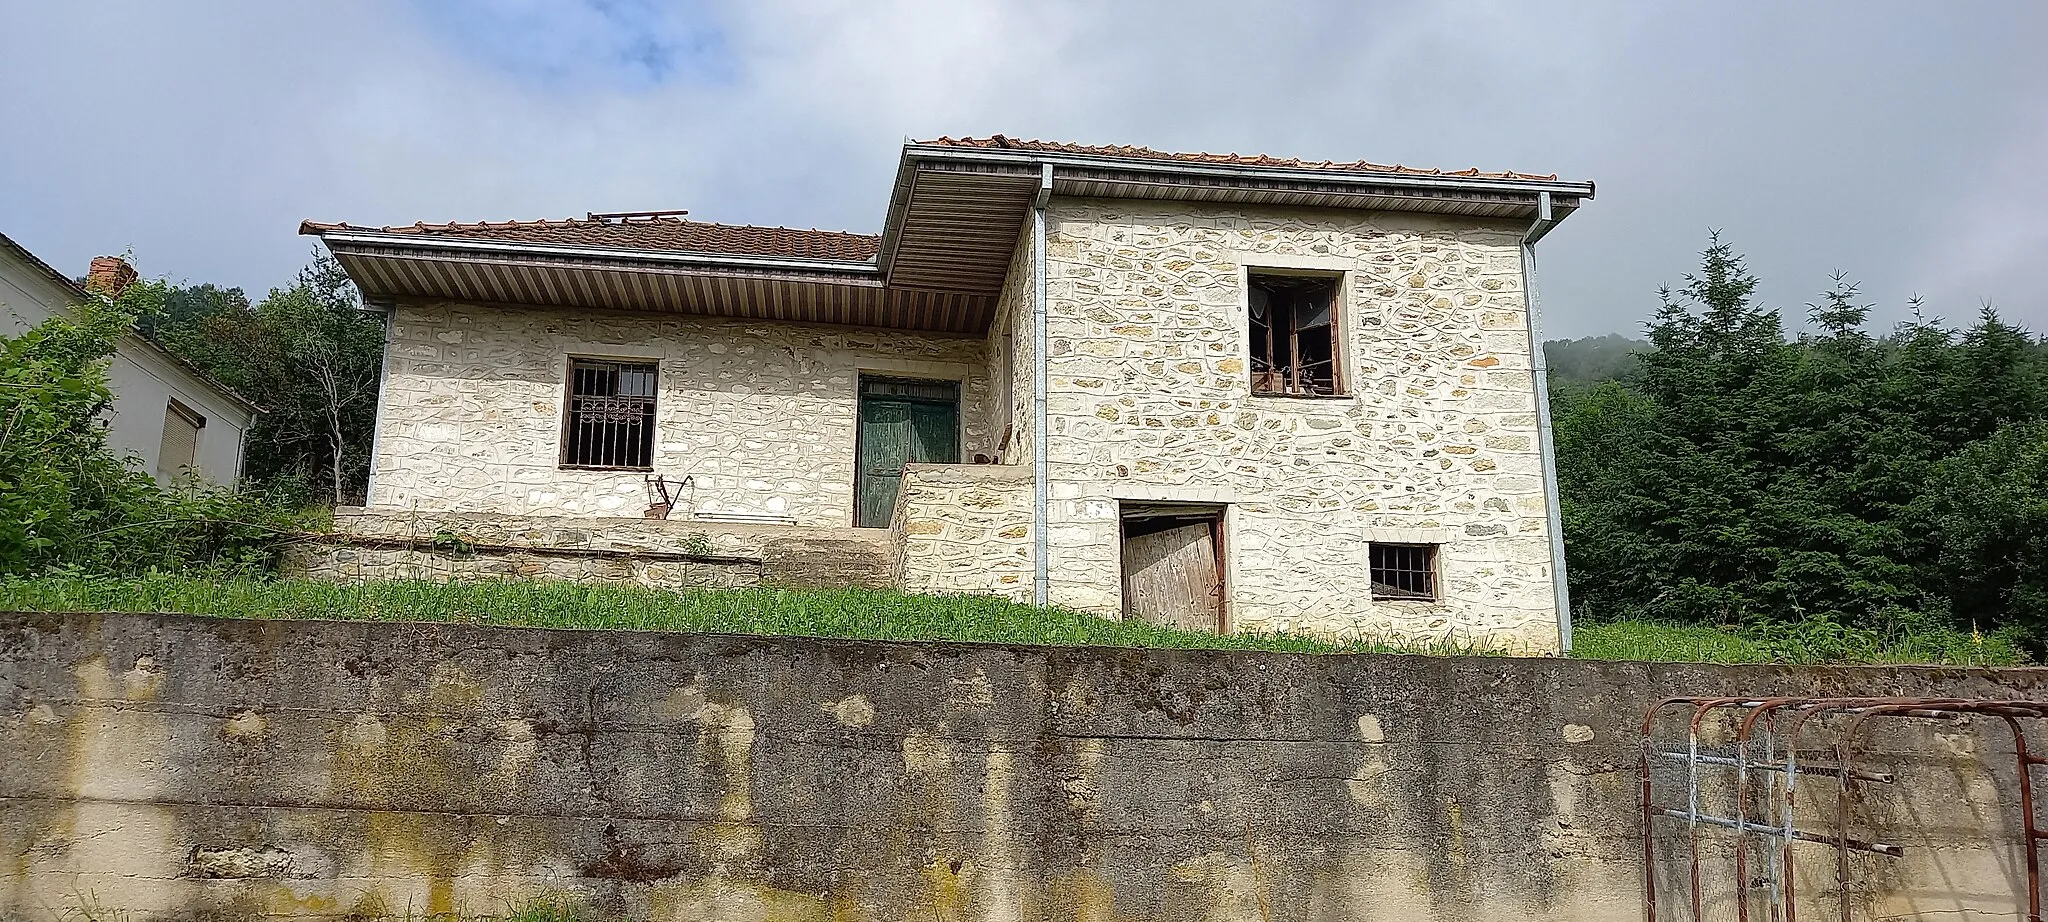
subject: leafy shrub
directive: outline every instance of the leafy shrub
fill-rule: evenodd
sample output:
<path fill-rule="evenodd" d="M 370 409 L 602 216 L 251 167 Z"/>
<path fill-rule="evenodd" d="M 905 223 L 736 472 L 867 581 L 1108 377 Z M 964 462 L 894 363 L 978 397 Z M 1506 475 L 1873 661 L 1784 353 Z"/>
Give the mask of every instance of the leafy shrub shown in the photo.
<path fill-rule="evenodd" d="M 133 286 L 119 301 L 94 301 L 80 307 L 75 318 L 55 317 L 14 337 L 0 337 L 0 573 L 25 574 L 57 568 L 109 573 L 200 567 L 243 572 L 270 562 L 272 538 L 285 524 L 264 497 L 185 484 L 168 490 L 112 453 L 106 436 L 111 398 L 104 369 L 118 342 L 131 328 L 135 305 L 162 295 L 161 283 Z"/>

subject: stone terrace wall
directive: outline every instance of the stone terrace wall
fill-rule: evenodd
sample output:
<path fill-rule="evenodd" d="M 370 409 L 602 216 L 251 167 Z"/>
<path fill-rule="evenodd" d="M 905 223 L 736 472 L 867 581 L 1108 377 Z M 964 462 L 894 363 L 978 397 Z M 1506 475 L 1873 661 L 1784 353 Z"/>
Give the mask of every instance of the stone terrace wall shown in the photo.
<path fill-rule="evenodd" d="M 906 592 L 923 593 L 973 592 L 998 595 L 1025 602 L 1033 598 L 1031 525 L 1033 492 L 1032 468 L 1027 465 L 949 465 L 907 464 L 891 528 L 899 539 L 895 585 Z"/>
<path fill-rule="evenodd" d="M 549 887 L 581 895 L 608 914 L 657 920 L 1220 922 L 1520 919 L 1640 920 L 1636 725 L 1647 702 L 1670 693 L 2042 695 L 2042 670 L 1720 668 L 1497 658 L 1455 659 L 925 644 L 382 624 L 0 614 L 0 917 L 71 919 L 86 900 L 106 919 L 358 918 L 504 910 Z M 1858 807 L 1909 844 L 1911 858 L 1870 880 L 1877 915 L 2009 907 L 2018 885 L 2013 816 L 1983 727 L 1953 726 L 1887 744 L 1876 763 L 1903 776 Z M 1832 856 L 1816 853 L 1807 892 L 1825 900 Z"/>
<path fill-rule="evenodd" d="M 672 588 L 777 586 L 892 588 L 895 576 L 895 537 L 883 530 L 670 520 L 501 515 L 486 513 L 372 513 L 337 511 L 333 534 L 288 545 L 282 567 L 290 575 L 347 582 L 381 580 L 554 579 Z"/>

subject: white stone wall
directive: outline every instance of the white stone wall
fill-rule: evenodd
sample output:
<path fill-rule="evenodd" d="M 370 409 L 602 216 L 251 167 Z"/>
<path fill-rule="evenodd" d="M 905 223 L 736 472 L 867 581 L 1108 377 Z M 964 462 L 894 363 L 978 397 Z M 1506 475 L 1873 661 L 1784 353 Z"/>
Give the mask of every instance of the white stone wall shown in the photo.
<path fill-rule="evenodd" d="M 1030 532 L 1033 494 L 1032 469 L 1027 465 L 917 465 L 908 466 L 892 526 L 898 537 L 895 585 L 907 592 L 940 593 L 967 592 L 993 594 L 1028 603 L 1033 596 Z"/>
<path fill-rule="evenodd" d="M 995 317 L 986 338 L 985 352 L 988 357 L 992 396 L 987 405 L 988 418 L 985 425 L 996 451 L 991 455 L 1006 464 L 1029 463 L 1032 456 L 1033 332 L 1032 322 L 1034 279 L 1031 269 L 1032 239 L 1028 224 L 1012 253 L 1011 268 L 999 296 Z"/>
<path fill-rule="evenodd" d="M 852 521 L 857 378 L 862 372 L 961 381 L 964 455 L 989 451 L 987 362 L 982 339 L 784 323 L 735 321 L 690 316 L 429 303 L 400 305 L 393 318 L 369 504 L 377 510 L 471 511 L 521 515 L 640 516 L 651 500 L 641 472 L 562 470 L 559 461 L 568 360 L 572 357 L 643 359 L 659 363 L 655 470 L 672 481 L 692 476 L 675 515 L 690 511 L 785 516 L 802 525 L 845 526 Z"/>
<path fill-rule="evenodd" d="M 1120 608 L 1119 500 L 1226 503 L 1228 628 L 1235 631 L 1290 630 L 1341 636 L 1447 637 L 1533 651 L 1555 650 L 1557 638 L 1516 228 L 1412 215 L 1270 209 L 1251 212 L 1156 202 L 1055 200 L 1049 216 L 1051 543 L 1052 601 L 1104 613 Z M 1252 397 L 1249 388 L 1245 276 L 1248 267 L 1341 272 L 1344 398 Z M 1435 603 L 1373 601 L 1366 546 L 1373 540 L 1441 542 L 1442 601 Z"/>

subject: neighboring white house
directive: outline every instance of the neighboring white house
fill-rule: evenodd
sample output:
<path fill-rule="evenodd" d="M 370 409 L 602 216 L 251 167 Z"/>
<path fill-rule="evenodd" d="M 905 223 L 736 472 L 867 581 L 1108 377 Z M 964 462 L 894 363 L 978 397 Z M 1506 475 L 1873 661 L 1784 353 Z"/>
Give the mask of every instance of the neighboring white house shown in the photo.
<path fill-rule="evenodd" d="M 168 483 L 187 472 L 213 484 L 231 484 L 240 476 L 245 435 L 258 409 L 180 358 L 135 332 L 123 337 L 108 367 L 108 384 L 114 398 L 109 420 L 109 442 L 115 453 L 130 458 L 135 466 Z M 0 233 L 0 333 L 12 336 L 53 316 L 67 313 L 94 295 L 5 235 Z M 115 256 L 94 259 L 89 281 L 116 292 L 134 280 L 134 271 Z"/>
<path fill-rule="evenodd" d="M 998 137 L 907 144 L 880 235 L 713 224 L 656 212 L 553 221 L 365 227 L 308 223 L 370 298 L 393 311 L 367 507 L 361 529 L 435 532 L 437 519 L 487 524 L 501 534 L 634 535 L 644 514 L 679 529 L 751 523 L 786 533 L 892 535 L 893 584 L 917 592 L 985 592 L 1209 630 L 1464 638 L 1540 653 L 1569 645 L 1531 285 L 1534 242 L 1593 195 L 1592 184 L 1536 176 L 1030 142 Z"/>

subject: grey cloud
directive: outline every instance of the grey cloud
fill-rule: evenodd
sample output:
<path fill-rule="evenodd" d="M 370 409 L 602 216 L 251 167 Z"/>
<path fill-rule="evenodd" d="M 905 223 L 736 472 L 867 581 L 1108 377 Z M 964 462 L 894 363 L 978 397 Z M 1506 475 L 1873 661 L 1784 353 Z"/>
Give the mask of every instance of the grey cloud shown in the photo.
<path fill-rule="evenodd" d="M 682 206 L 709 220 L 875 230 L 902 137 L 995 132 L 1102 143 L 1557 172 L 1600 182 L 1600 197 L 1544 244 L 1543 280 L 1551 335 L 1632 330 L 1654 303 L 1655 288 L 1689 270 L 1710 226 L 1723 228 L 1765 280 L 1762 297 L 1794 314 L 1837 267 L 1860 279 L 1888 322 L 1915 290 L 1952 319 L 1969 315 L 1983 297 L 2035 327 L 2048 326 L 2048 284 L 2033 267 L 2047 242 L 2048 71 L 2033 47 L 2048 26 L 2048 6 L 2018 1 L 1958 7 L 1896 3 L 1726 4 L 1687 8 L 1633 3 L 1331 3 L 742 2 L 706 8 L 724 60 L 721 78 L 629 87 L 603 80 L 540 81 L 454 49 L 418 7 L 392 2 L 329 4 L 86 2 L 49 4 L 0 0 L 0 125 L 0 227 L 65 268 L 131 245 L 146 271 L 260 289 L 287 280 L 309 248 L 293 231 L 301 217 L 369 222 L 562 216 L 590 211 Z"/>

